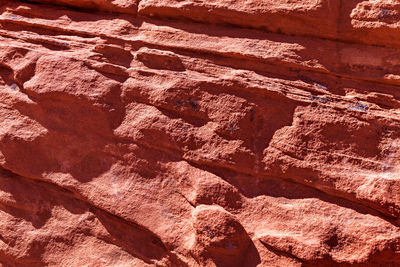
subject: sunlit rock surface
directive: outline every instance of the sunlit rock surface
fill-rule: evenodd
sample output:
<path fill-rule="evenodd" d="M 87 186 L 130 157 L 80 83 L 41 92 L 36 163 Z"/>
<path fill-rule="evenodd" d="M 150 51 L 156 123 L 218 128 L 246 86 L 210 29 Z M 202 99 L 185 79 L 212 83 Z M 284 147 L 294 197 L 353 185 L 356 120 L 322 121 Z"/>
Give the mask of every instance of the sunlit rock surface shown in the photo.
<path fill-rule="evenodd" d="M 400 5 L 399 1 L 279 0 L 212 0 L 98 0 L 0 1 L 0 266 L 350 266 L 400 266 Z"/>

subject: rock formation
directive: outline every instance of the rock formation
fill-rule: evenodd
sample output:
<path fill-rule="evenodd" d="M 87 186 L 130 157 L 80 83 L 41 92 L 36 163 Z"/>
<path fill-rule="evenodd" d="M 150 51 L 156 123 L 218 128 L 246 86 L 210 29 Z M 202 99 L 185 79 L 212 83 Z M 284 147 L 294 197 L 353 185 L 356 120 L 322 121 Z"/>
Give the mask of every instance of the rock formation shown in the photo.
<path fill-rule="evenodd" d="M 400 266 L 400 2 L 396 0 L 129 0 L 0 0 L 0 266 L 376 266 Z"/>

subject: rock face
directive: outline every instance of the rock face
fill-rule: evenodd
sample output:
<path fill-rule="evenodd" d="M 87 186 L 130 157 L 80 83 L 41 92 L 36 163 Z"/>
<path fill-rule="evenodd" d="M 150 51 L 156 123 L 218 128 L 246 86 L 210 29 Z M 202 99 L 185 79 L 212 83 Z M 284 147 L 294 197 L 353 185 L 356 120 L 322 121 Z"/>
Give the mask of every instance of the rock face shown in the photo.
<path fill-rule="evenodd" d="M 347 266 L 400 266 L 400 5 L 399 1 L 323 0 L 296 1 L 292 0 L 91 0 L 17 1 L 0 0 L 0 266 Z"/>

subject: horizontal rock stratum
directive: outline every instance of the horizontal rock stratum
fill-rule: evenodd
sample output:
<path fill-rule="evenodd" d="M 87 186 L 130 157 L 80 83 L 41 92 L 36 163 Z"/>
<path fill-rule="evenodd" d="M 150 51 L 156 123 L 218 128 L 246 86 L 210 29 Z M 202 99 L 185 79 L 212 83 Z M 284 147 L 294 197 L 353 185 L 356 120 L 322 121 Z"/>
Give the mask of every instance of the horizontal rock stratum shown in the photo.
<path fill-rule="evenodd" d="M 0 1 L 0 266 L 227 266 L 400 266 L 400 2 L 385 0 L 245 0 L 51 0 Z"/>

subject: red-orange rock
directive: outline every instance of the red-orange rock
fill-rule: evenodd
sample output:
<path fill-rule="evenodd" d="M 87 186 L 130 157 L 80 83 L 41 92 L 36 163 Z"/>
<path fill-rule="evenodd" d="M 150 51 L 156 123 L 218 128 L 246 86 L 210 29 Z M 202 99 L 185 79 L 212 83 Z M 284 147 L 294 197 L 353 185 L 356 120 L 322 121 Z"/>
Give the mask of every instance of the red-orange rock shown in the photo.
<path fill-rule="evenodd" d="M 170 0 L 14 1 L 0 0 L 0 266 L 359 266 L 400 266 L 400 51 L 398 16 L 399 8 L 395 1 L 293 1 L 289 0 L 271 1 L 176 1 Z"/>
<path fill-rule="evenodd" d="M 63 5 L 75 8 L 88 9 L 99 10 L 109 12 L 116 12 L 132 14 L 136 14 L 137 10 L 137 6 L 138 0 L 32 0 L 32 2 L 44 3 L 48 4 Z"/>

